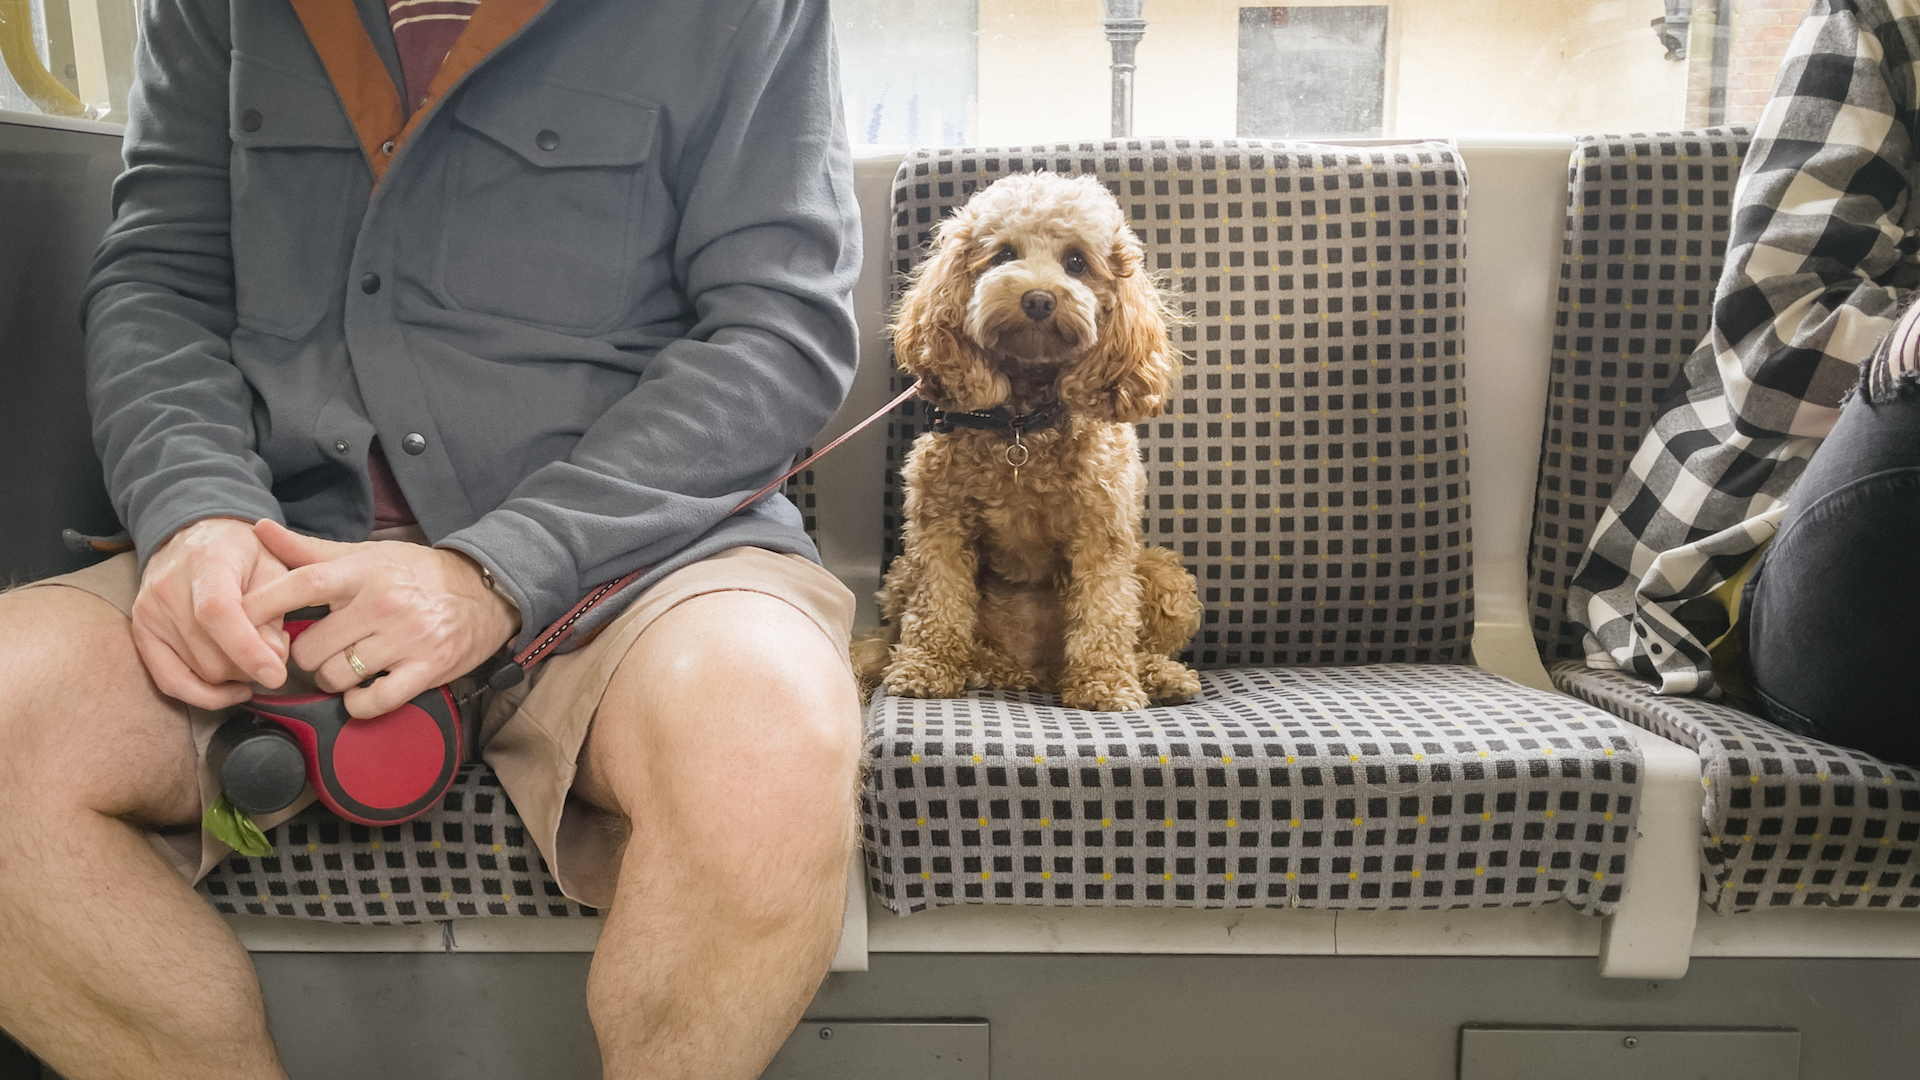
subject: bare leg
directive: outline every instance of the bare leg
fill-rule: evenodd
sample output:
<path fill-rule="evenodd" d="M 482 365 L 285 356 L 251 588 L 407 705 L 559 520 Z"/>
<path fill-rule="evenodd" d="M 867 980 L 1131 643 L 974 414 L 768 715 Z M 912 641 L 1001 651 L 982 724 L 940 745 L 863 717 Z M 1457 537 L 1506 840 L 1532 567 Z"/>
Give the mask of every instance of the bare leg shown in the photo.
<path fill-rule="evenodd" d="M 837 939 L 845 898 L 845 867 L 853 845 L 860 730 L 853 682 L 837 649 L 811 621 L 787 604 L 760 593 L 728 592 L 694 598 L 663 616 L 637 641 L 602 699 L 574 792 L 592 803 L 622 812 L 634 823 L 621 864 L 616 896 L 589 975 L 588 1000 L 609 1080 L 757 1077 L 794 1026 L 824 975 Z"/>
<path fill-rule="evenodd" d="M 243 948 L 213 910 L 150 848 L 139 827 L 197 824 L 200 811 L 193 750 L 184 709 L 161 696 L 148 679 L 131 642 L 127 620 L 105 602 L 78 590 L 53 586 L 0 595 L 0 808 L 0 1024 L 10 1034 L 69 1080 L 172 1077 L 283 1078 L 270 1040 L 256 977 Z"/>

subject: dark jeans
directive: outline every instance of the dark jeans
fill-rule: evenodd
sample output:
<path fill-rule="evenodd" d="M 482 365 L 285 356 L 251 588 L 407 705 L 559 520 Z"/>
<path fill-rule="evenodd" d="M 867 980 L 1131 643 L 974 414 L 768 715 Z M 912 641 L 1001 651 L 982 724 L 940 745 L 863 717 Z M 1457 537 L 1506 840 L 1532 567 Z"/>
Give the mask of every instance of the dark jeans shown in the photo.
<path fill-rule="evenodd" d="M 1900 400 L 1874 406 L 1861 397 L 1850 403 L 1792 491 L 1789 513 L 1746 589 L 1743 601 L 1751 671 L 1761 713 L 1784 728 L 1899 763 L 1920 765 L 1920 386 L 1903 380 Z"/>

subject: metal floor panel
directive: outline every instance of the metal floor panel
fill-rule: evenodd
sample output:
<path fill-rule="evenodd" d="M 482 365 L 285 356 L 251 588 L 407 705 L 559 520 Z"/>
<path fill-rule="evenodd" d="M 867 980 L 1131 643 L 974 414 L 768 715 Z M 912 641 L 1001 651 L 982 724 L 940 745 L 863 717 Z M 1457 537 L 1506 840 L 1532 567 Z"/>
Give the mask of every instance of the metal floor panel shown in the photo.
<path fill-rule="evenodd" d="M 897 1080 L 903 1076 L 917 1080 L 989 1080 L 989 1027 L 985 1022 L 867 1021 L 806 1021 L 800 1024 L 762 1076 L 762 1080 Z"/>
<path fill-rule="evenodd" d="M 1775 1028 L 1801 1032 L 1801 1080 L 1843 1080 L 1910 1073 L 1920 1051 L 1920 960 L 1697 958 L 1686 978 L 1668 983 L 1602 979 L 1590 958 L 875 954 L 870 971 L 830 974 L 807 1018 L 831 1026 L 863 1021 L 977 1020 L 989 1024 L 991 1080 L 1165 1080 L 1169 1077 L 1457 1080 L 1462 1027 Z M 275 1031 L 293 1080 L 585 1080 L 599 1076 L 596 1048 L 585 1014 L 585 954 L 304 954 L 255 954 Z"/>
<path fill-rule="evenodd" d="M 1461 1034 L 1460 1080 L 1616 1080 L 1627 1076 L 1640 1080 L 1799 1080 L 1801 1035 L 1793 1031 L 1674 1030 L 1630 1028 L 1592 1029 L 1500 1029 L 1465 1029 Z"/>

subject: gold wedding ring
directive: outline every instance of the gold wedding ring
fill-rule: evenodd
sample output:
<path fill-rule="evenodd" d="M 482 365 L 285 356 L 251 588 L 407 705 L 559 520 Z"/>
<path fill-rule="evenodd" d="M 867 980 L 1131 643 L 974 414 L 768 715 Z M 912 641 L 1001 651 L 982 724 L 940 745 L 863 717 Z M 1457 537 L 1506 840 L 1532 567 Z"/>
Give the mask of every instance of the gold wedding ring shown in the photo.
<path fill-rule="evenodd" d="M 362 661 L 354 653 L 353 649 L 350 645 L 344 651 L 344 657 L 357 678 L 363 681 L 367 678 L 369 673 Z"/>

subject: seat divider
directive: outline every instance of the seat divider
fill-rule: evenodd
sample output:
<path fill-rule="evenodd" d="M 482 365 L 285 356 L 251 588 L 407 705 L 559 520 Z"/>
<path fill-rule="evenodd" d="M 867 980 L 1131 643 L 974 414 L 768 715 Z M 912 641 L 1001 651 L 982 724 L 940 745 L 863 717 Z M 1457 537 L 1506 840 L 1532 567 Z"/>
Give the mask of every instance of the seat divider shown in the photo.
<path fill-rule="evenodd" d="M 1684 976 L 1688 968 L 1699 905 L 1702 806 L 1700 760 L 1695 753 L 1642 727 L 1627 727 L 1643 754 L 1642 801 L 1636 820 L 1636 835 L 1630 852 L 1631 870 L 1624 896 L 1603 927 L 1600 949 L 1600 974 L 1608 978 L 1674 979 Z"/>
<path fill-rule="evenodd" d="M 841 935 L 837 949 L 831 961 L 829 970 L 836 972 L 864 972 L 869 970 L 868 949 L 868 885 L 866 871 L 864 846 L 857 844 L 848 861 L 847 880 L 847 895 Z"/>

